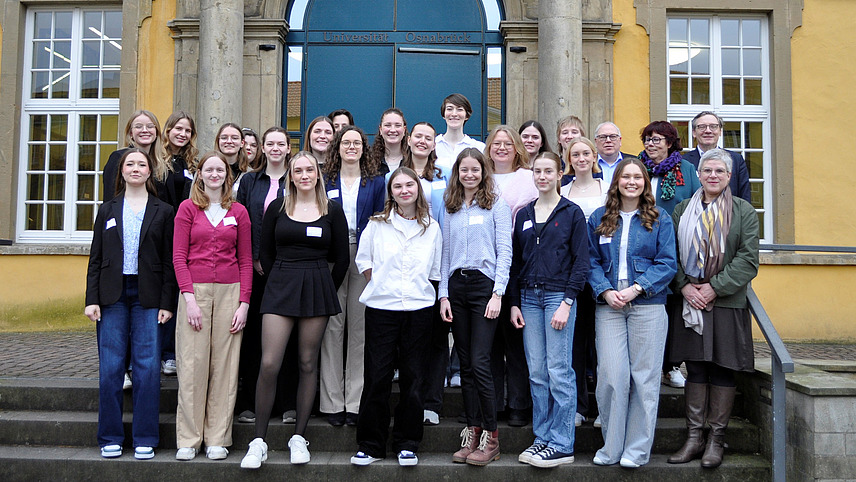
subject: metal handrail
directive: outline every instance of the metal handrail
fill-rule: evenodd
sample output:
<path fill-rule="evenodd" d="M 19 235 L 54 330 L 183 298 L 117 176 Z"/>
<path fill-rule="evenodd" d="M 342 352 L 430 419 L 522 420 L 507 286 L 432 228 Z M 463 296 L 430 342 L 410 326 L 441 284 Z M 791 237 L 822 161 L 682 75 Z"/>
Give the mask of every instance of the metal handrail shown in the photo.
<path fill-rule="evenodd" d="M 786 411 L 785 373 L 794 373 L 794 363 L 789 353 L 757 295 L 750 284 L 747 293 L 749 307 L 770 348 L 772 356 L 772 415 L 773 419 L 772 478 L 773 482 L 784 482 L 786 478 Z"/>

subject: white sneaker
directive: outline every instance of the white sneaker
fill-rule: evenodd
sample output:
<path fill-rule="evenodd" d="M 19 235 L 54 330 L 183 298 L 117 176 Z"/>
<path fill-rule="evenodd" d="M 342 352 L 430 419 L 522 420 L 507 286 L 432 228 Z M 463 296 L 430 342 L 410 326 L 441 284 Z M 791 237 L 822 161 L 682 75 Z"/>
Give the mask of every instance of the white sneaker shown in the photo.
<path fill-rule="evenodd" d="M 581 413 L 577 412 L 575 415 L 575 427 L 580 427 L 585 420 L 585 418 Z"/>
<path fill-rule="evenodd" d="M 120 457 L 123 451 L 122 446 L 117 444 L 111 444 L 105 446 L 101 448 L 101 456 L 105 458 L 113 458 Z"/>
<path fill-rule="evenodd" d="M 124 377 L 123 386 L 123 390 L 130 390 L 132 387 L 132 380 L 130 374 L 130 372 L 125 372 Z"/>
<path fill-rule="evenodd" d="M 439 425 L 439 415 L 435 412 L 431 410 L 424 410 L 423 415 L 423 425 Z"/>
<path fill-rule="evenodd" d="M 461 387 L 461 379 L 459 374 L 456 374 L 451 377 L 449 385 L 453 388 Z"/>
<path fill-rule="evenodd" d="M 206 448 L 206 454 L 208 459 L 213 460 L 221 460 L 226 459 L 228 454 L 228 450 L 224 447 L 220 446 L 210 446 Z"/>
<path fill-rule="evenodd" d="M 638 468 L 641 466 L 640 465 L 627 458 L 622 457 L 619 463 L 621 467 L 628 468 Z"/>
<path fill-rule="evenodd" d="M 351 464 L 359 466 L 365 466 L 381 459 L 370 456 L 362 451 L 358 451 L 354 456 L 352 456 L 350 460 Z"/>
<path fill-rule="evenodd" d="M 184 447 L 178 449 L 175 456 L 176 460 L 184 461 L 188 461 L 194 459 L 197 454 L 197 449 L 190 447 Z"/>
<path fill-rule="evenodd" d="M 140 446 L 135 448 L 135 458 L 139 460 L 145 460 L 152 459 L 155 455 L 154 448 L 146 446 Z"/>
<path fill-rule="evenodd" d="M 406 450 L 401 450 L 398 455 L 398 461 L 400 466 L 414 466 L 418 464 L 418 457 L 414 452 Z"/>
<path fill-rule="evenodd" d="M 602 420 L 600 415 L 598 415 L 595 420 L 593 424 L 594 427 L 597 428 L 601 428 L 602 426 Z"/>
<path fill-rule="evenodd" d="M 175 375 L 177 371 L 176 360 L 172 359 L 161 362 L 162 373 L 165 375 Z"/>
<path fill-rule="evenodd" d="M 268 447 L 262 438 L 256 438 L 250 442 L 248 452 L 242 460 L 241 463 L 241 468 L 254 469 L 258 469 L 267 458 Z"/>
<path fill-rule="evenodd" d="M 309 442 L 305 440 L 302 436 L 296 434 L 291 437 L 288 444 L 291 454 L 290 459 L 292 464 L 298 465 L 308 463 L 310 460 L 310 453 L 308 449 Z"/>
<path fill-rule="evenodd" d="M 678 367 L 673 367 L 671 371 L 670 370 L 666 376 L 666 384 L 672 387 L 677 388 L 684 388 L 686 380 L 680 371 Z"/>

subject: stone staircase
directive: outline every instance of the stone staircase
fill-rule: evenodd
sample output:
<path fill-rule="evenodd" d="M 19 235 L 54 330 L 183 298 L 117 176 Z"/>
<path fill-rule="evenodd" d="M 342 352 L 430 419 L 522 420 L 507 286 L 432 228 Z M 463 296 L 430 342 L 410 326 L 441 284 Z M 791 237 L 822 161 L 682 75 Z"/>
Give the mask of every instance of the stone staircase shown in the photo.
<path fill-rule="evenodd" d="M 743 400 L 739 394 L 727 435 L 728 448 L 723 466 L 714 470 L 702 470 L 698 461 L 676 466 L 665 463 L 667 456 L 682 445 L 685 435 L 683 412 L 683 391 L 666 387 L 661 388 L 659 416 L 651 463 L 635 471 L 618 467 L 599 467 L 590 463 L 594 453 L 602 444 L 600 431 L 587 422 L 576 430 L 576 461 L 573 465 L 550 469 L 539 469 L 517 462 L 517 455 L 532 442 L 531 424 L 518 429 L 500 421 L 501 459 L 483 468 L 451 463 L 451 454 L 459 448 L 462 425 L 456 421 L 462 405 L 460 389 L 447 389 L 440 426 L 426 427 L 417 467 L 401 468 L 393 456 L 364 468 L 351 466 L 348 459 L 356 450 L 355 429 L 351 427 L 331 427 L 323 417 L 311 418 L 306 433 L 313 460 L 306 466 L 290 466 L 286 444 L 294 429 L 274 417 L 268 432 L 269 458 L 259 471 L 241 470 L 239 464 L 253 435 L 253 424 L 235 424 L 233 431 L 234 444 L 226 461 L 210 461 L 201 454 L 192 462 L 175 461 L 175 414 L 177 386 L 175 378 L 163 378 L 162 386 L 160 429 L 161 442 L 154 460 L 138 461 L 128 449 L 120 459 L 102 459 L 96 445 L 98 380 L 0 378 L 0 481 L 65 480 L 195 480 L 228 478 L 234 480 L 273 480 L 298 478 L 308 480 L 457 480 L 545 480 L 549 479 L 663 481 L 770 480 L 770 462 L 759 454 L 759 428 L 740 418 Z M 130 395 L 126 392 L 126 433 L 130 433 Z M 391 403 L 397 403 L 397 392 Z"/>

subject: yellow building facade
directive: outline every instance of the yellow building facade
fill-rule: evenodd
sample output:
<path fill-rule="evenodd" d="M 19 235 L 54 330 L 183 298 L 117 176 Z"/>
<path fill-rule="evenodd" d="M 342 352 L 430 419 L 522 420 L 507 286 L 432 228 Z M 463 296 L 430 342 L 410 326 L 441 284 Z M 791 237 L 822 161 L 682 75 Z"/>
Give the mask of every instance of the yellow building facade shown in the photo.
<path fill-rule="evenodd" d="M 592 0 L 579 7 L 578 48 L 565 38 L 543 37 L 545 0 L 494 1 L 499 17 L 495 35 L 501 35 L 502 95 L 492 94 L 491 114 L 514 126 L 539 115 L 539 88 L 538 63 L 566 42 L 580 50 L 581 70 L 555 83 L 582 84 L 580 95 L 571 98 L 566 113 L 580 115 L 591 133 L 599 122 L 613 120 L 623 131 L 623 152 L 641 152 L 640 129 L 652 120 L 667 119 L 683 127 L 695 112 L 714 109 L 734 128 L 733 146 L 747 155 L 753 180 L 753 198 L 764 228 L 764 243 L 784 245 L 855 246 L 856 220 L 838 208 L 849 203 L 848 157 L 838 154 L 848 136 L 849 116 L 856 99 L 846 86 L 856 70 L 849 47 L 856 35 L 845 23 L 856 16 L 856 3 L 831 0 L 770 0 L 706 2 L 699 0 Z M 96 195 L 85 188 L 99 169 L 84 170 L 84 156 L 94 149 L 96 163 L 116 148 L 121 132 L 103 132 L 96 139 L 88 139 L 85 120 L 98 116 L 102 131 L 113 125 L 120 131 L 132 110 L 144 107 L 164 121 L 174 109 L 193 109 L 200 98 L 196 89 L 200 1 L 147 0 L 56 3 L 44 1 L 4 0 L 0 20 L 0 236 L 0 267 L 7 284 L 0 292 L 0 308 L 50 300 L 82 303 L 88 248 L 85 213 L 97 206 Z M 856 282 L 856 254 L 765 250 L 754 288 L 784 339 L 856 341 L 856 298 L 847 292 Z M 307 8 L 307 1 L 245 1 L 243 123 L 262 130 L 271 125 L 287 124 L 289 131 L 299 131 L 309 113 L 301 113 L 291 97 L 289 59 L 295 57 L 295 8 Z M 63 53 L 67 42 L 73 49 L 99 44 L 102 55 L 99 65 L 89 65 Z M 121 39 L 109 36 L 111 15 L 102 12 L 121 12 Z M 35 134 L 38 115 L 47 120 L 45 140 Z M 120 46 L 115 64 L 105 64 L 112 42 Z M 99 73 L 97 86 L 87 90 L 87 71 Z M 727 72 L 734 54 L 742 67 L 733 76 Z M 711 59 L 707 73 L 695 63 L 707 54 Z M 64 71 L 70 71 L 67 96 L 62 92 Z M 833 173 L 820 167 L 834 162 L 842 167 Z M 738 26 L 737 44 L 729 40 L 732 25 Z M 101 12 L 101 28 L 96 26 L 94 12 Z M 116 84 L 119 94 L 112 97 L 108 86 Z M 737 88 L 737 103 L 726 100 Z M 43 155 L 44 166 L 32 161 Z M 758 46 L 752 39 L 758 25 Z M 681 43 L 683 25 L 689 34 Z"/>

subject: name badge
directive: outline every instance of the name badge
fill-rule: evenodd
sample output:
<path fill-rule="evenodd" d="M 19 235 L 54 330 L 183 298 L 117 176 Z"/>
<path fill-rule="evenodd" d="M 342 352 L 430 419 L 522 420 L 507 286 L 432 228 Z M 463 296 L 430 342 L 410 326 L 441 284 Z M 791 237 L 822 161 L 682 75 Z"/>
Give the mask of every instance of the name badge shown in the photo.
<path fill-rule="evenodd" d="M 609 237 L 605 236 L 600 236 L 599 240 L 599 244 L 609 244 L 612 242 L 612 238 L 610 235 Z"/>
<path fill-rule="evenodd" d="M 192 180 L 193 180 L 193 176 L 192 175 L 187 168 L 186 170 L 185 168 L 184 172 L 184 176 L 189 179 Z"/>
<path fill-rule="evenodd" d="M 327 191 L 328 198 L 336 198 L 340 197 L 340 192 L 338 189 L 335 189 Z"/>
<path fill-rule="evenodd" d="M 224 226 L 234 225 L 237 226 L 237 222 L 235 217 L 233 216 L 227 216 L 229 217 L 224 217 L 223 222 Z"/>
<path fill-rule="evenodd" d="M 432 190 L 442 189 L 445 189 L 447 186 L 446 180 L 439 180 L 431 182 Z"/>
<path fill-rule="evenodd" d="M 322 229 L 321 227 L 313 226 L 308 226 L 306 229 L 306 235 L 309 237 L 319 237 L 319 239 L 322 235 Z"/>
<path fill-rule="evenodd" d="M 107 221 L 105 226 L 105 230 L 109 230 L 111 228 L 115 227 L 117 223 L 116 222 L 115 218 L 112 218 Z"/>
<path fill-rule="evenodd" d="M 477 215 L 473 216 L 469 216 L 469 225 L 479 225 L 483 224 L 483 216 L 481 215 Z"/>
<path fill-rule="evenodd" d="M 533 227 L 533 224 L 531 220 L 526 220 L 523 224 L 522 231 L 525 231 Z"/>

